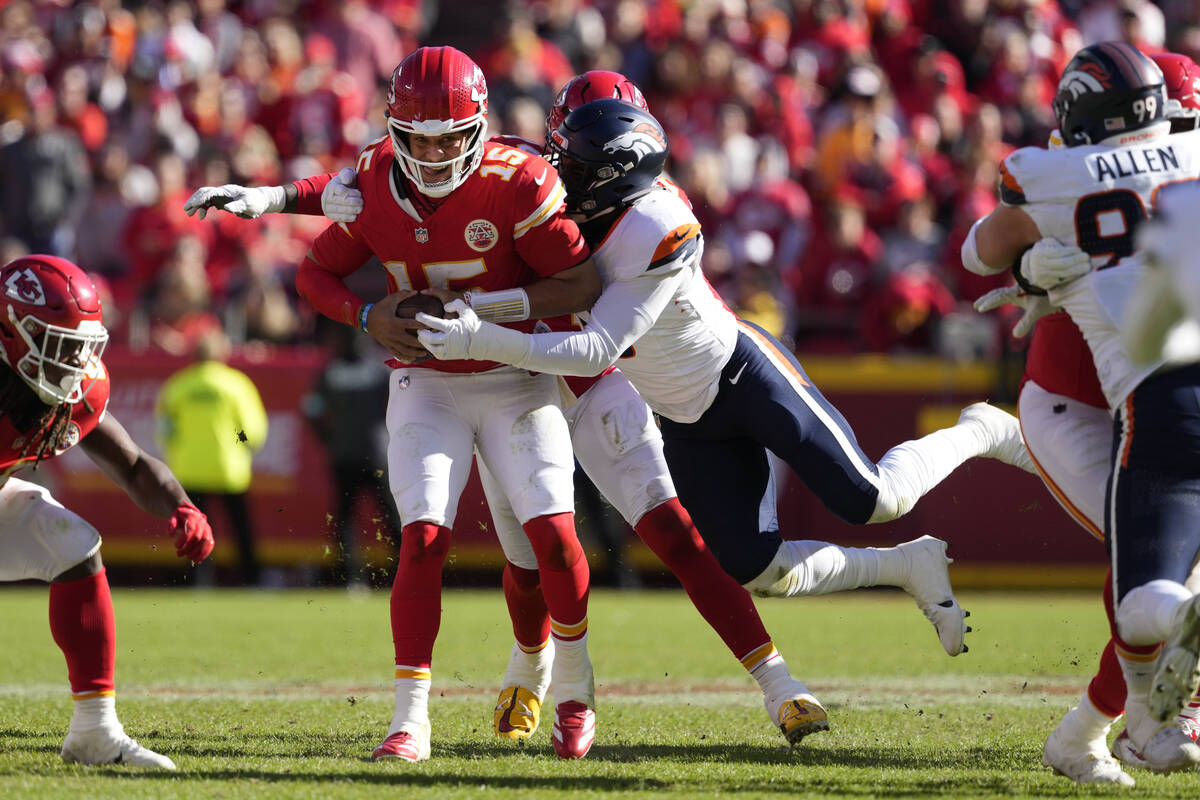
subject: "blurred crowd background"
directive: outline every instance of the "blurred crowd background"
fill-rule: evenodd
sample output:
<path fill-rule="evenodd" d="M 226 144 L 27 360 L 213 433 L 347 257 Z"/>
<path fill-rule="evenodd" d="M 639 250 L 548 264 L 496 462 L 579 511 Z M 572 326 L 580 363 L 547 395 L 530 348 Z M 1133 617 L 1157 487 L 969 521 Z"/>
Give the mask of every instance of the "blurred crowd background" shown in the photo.
<path fill-rule="evenodd" d="M 618 70 L 638 84 L 671 138 L 670 173 L 690 196 L 705 233 L 705 270 L 728 304 L 807 353 L 921 353 L 963 358 L 994 356 L 1013 347 L 1004 319 L 974 315 L 968 302 L 1006 279 L 983 280 L 962 270 L 957 252 L 969 225 L 995 205 L 996 163 L 1015 147 L 1044 144 L 1054 124 L 1050 106 L 1060 69 L 1078 48 L 1094 41 L 1123 38 L 1150 52 L 1170 49 L 1200 60 L 1200 3 L 1193 0 L 696 0 L 207 0 L 163 2 L 0 0 L 0 258 L 43 251 L 70 257 L 101 280 L 115 343 L 187 355 L 201 337 L 221 327 L 243 352 L 315 341 L 316 320 L 294 294 L 293 273 L 325 220 L 275 215 L 253 222 L 216 212 L 204 221 L 184 215 L 183 203 L 196 186 L 228 183 L 275 184 L 352 164 L 361 146 L 384 133 L 384 95 L 393 67 L 420 44 L 453 44 L 478 60 L 490 85 L 490 131 L 543 140 L 546 113 L 560 85 L 587 68 Z"/>

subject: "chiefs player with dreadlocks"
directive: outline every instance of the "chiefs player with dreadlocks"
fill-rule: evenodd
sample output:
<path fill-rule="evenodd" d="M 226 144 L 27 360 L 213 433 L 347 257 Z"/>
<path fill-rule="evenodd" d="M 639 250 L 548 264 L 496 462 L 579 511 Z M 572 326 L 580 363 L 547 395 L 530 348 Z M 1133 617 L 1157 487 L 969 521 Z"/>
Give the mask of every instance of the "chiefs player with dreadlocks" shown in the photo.
<path fill-rule="evenodd" d="M 109 336 L 101 321 L 101 306 L 94 284 L 79 267 L 63 258 L 36 254 L 15 260 L 0 269 L 0 355 L 6 367 L 0 373 L 0 581 L 41 580 L 49 583 L 50 632 L 65 656 L 75 710 L 61 754 L 64 761 L 88 764 L 115 763 L 175 770 L 171 759 L 141 746 L 126 734 L 116 715 L 114 694 L 115 636 L 113 607 L 100 551 L 101 539 L 94 526 L 56 501 L 45 487 L 13 476 L 20 468 L 37 465 L 77 445 L 146 512 L 168 519 L 178 555 L 198 564 L 211 553 L 215 542 L 205 515 L 196 509 L 168 467 L 141 449 L 107 409 L 110 389 L 108 373 L 100 358 Z"/>

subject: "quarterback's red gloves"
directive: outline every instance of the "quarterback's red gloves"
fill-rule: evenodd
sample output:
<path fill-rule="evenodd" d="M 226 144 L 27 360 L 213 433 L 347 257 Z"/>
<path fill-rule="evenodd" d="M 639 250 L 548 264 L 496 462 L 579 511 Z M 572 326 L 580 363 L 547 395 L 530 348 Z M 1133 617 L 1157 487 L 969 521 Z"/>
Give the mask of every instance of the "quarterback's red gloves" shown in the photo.
<path fill-rule="evenodd" d="M 178 556 L 186 558 L 197 565 L 210 555 L 215 545 L 211 528 L 205 514 L 192 505 L 180 505 L 174 511 L 169 522 L 169 533 L 175 535 L 174 544 Z"/>

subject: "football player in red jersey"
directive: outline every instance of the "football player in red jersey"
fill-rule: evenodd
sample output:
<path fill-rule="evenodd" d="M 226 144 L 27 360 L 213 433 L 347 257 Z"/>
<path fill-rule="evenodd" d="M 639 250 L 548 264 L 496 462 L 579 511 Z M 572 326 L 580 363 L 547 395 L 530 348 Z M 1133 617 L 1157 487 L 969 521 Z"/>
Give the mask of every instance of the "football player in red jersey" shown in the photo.
<path fill-rule="evenodd" d="M 146 512 L 168 519 L 178 555 L 198 564 L 213 550 L 213 535 L 204 515 L 195 508 L 167 466 L 141 449 L 107 410 L 110 380 L 101 357 L 109 336 L 102 323 L 100 302 L 92 281 L 74 264 L 56 256 L 32 255 L 15 260 L 0 269 L 0 348 L 5 366 L 0 373 L 0 581 L 39 580 L 50 583 L 49 616 L 52 636 L 66 658 L 75 711 L 60 755 L 65 761 L 88 764 L 117 763 L 175 770 L 172 760 L 141 746 L 126 734 L 115 712 L 115 638 L 114 615 L 97 532 L 86 520 L 59 504 L 43 486 L 14 477 L 19 470 L 58 455 L 77 445 Z"/>
<path fill-rule="evenodd" d="M 353 223 L 332 225 L 318 237 L 297 276 L 297 289 L 320 313 L 367 331 L 395 355 L 387 413 L 389 478 L 403 526 L 400 557 L 392 597 L 392 624 L 396 658 L 394 718 L 374 757 L 422 760 L 430 755 L 429 697 L 432 651 L 440 619 L 441 573 L 458 504 L 476 450 L 501 485 L 534 550 L 556 650 L 551 679 L 557 703 L 554 736 L 555 752 L 568 759 L 585 756 L 593 740 L 595 722 L 592 668 L 586 651 L 588 570 L 573 524 L 573 457 L 556 378 L 479 361 L 413 363 L 423 354 L 409 322 L 394 317 L 397 302 L 424 288 L 471 289 L 478 305 L 493 317 L 522 330 L 533 330 L 529 317 L 563 313 L 561 297 L 578 291 L 597 296 L 600 282 L 577 226 L 562 214 L 563 191 L 553 168 L 541 158 L 486 139 L 487 86 L 481 69 L 463 53 L 451 47 L 425 47 L 408 56 L 393 74 L 387 105 L 389 134 L 364 149 L 356 165 L 365 208 Z M 377 303 L 364 302 L 342 281 L 374 255 L 383 263 L 388 295 Z"/>
<path fill-rule="evenodd" d="M 827 729 L 826 715 L 802 683 L 794 679 L 757 613 L 748 592 L 722 569 L 680 504 L 663 455 L 662 437 L 646 404 L 616 368 L 594 377 L 567 377 L 566 383 L 578 401 L 566 411 L 574 452 L 585 472 L 647 545 L 677 577 L 697 609 L 762 689 L 764 706 L 772 722 L 793 745 L 809 733 Z M 549 618 L 540 588 L 536 556 L 502 488 L 482 461 L 480 473 L 497 535 L 507 556 L 503 584 L 516 637 L 494 713 L 494 732 L 502 738 L 527 739 L 536 731 L 554 657 Z M 331 175 L 315 176 L 285 187 L 268 187 L 265 191 L 294 198 L 290 204 L 300 213 L 324 213 L 335 222 L 354 223 L 363 207 L 362 195 L 355 187 L 355 170 L 345 170 L 330 182 Z M 635 85 L 619 73 L 597 70 L 578 75 L 563 87 L 547 119 L 548 130 L 578 106 L 595 99 L 618 97 L 645 108 L 645 101 Z M 198 189 L 188 203 L 189 213 L 224 203 L 258 197 L 259 189 L 233 185 Z M 491 139 L 533 155 L 541 154 L 542 146 L 519 137 L 499 136 Z M 579 328 L 572 318 L 564 316 L 539 323 L 539 329 L 570 330 Z M 657 183 L 688 203 L 684 192 L 661 175 Z M 239 212 L 242 206 L 223 206 L 226 211 Z"/>

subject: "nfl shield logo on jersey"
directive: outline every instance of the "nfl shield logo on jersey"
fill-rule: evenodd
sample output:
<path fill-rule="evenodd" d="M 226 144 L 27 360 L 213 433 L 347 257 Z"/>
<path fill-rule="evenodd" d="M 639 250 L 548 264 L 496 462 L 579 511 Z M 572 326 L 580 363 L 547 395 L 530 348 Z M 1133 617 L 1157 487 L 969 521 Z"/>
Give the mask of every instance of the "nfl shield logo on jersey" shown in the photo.
<path fill-rule="evenodd" d="M 469 223 L 466 227 L 464 234 L 466 242 L 472 249 L 478 252 L 484 252 L 492 248 L 498 240 L 498 231 L 495 225 L 488 220 L 476 219 Z"/>
<path fill-rule="evenodd" d="M 429 242 L 429 232 L 427 228 L 423 227 L 420 227 L 415 230 L 415 238 L 417 242 L 423 244 Z"/>

